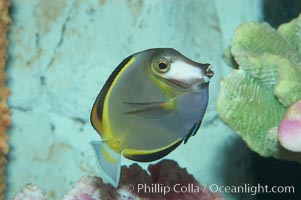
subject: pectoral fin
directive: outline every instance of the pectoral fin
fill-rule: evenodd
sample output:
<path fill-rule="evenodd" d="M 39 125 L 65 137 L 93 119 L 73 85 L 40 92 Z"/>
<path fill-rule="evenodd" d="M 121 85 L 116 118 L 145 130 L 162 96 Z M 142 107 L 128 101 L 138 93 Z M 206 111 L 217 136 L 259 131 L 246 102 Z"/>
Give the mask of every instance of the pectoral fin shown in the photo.
<path fill-rule="evenodd" d="M 152 102 L 140 103 L 124 102 L 125 109 L 124 113 L 127 114 L 134 114 L 142 116 L 148 118 L 156 118 L 160 116 L 165 115 L 173 111 L 175 108 L 174 100 L 173 99 L 165 102 Z"/>
<path fill-rule="evenodd" d="M 105 176 L 104 178 L 112 185 L 116 188 L 118 185 L 120 177 L 121 161 L 121 155 L 117 153 L 111 149 L 109 147 L 105 142 L 101 141 L 91 141 L 90 143 L 95 151 L 97 159 L 98 165 L 99 165 L 101 170 Z"/>

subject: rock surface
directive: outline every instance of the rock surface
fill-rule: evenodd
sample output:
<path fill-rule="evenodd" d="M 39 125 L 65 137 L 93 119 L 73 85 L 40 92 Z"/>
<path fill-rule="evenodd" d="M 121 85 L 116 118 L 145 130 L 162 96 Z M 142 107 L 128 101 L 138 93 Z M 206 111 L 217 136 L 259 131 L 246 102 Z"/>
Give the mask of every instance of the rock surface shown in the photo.
<path fill-rule="evenodd" d="M 51 0 L 26 1 L 18 0 L 11 0 L 11 10 L 13 21 L 10 31 L 10 39 L 8 71 L 8 84 L 12 92 L 9 102 L 12 112 L 12 126 L 10 130 L 10 142 L 11 148 L 8 172 L 10 186 L 7 195 L 9 199 L 24 185 L 29 182 L 40 185 L 50 199 L 57 199 L 83 175 L 102 176 L 98 172 L 93 151 L 89 144 L 90 140 L 100 140 L 99 136 L 91 127 L 89 117 L 92 105 L 96 96 L 107 78 L 116 66 L 126 57 L 135 52 L 154 47 L 173 47 L 195 61 L 212 63 L 215 74 L 210 86 L 210 100 L 208 110 L 199 133 L 186 144 L 171 153 L 167 158 L 176 160 L 182 166 L 187 168 L 202 185 L 214 183 L 224 184 L 230 181 L 222 174 L 236 173 L 237 179 L 232 177 L 231 181 L 245 181 L 248 173 L 248 162 L 241 162 L 248 152 L 245 147 L 233 157 L 233 152 L 236 147 L 237 136 L 217 119 L 215 104 L 220 79 L 228 70 L 222 60 L 223 49 L 229 45 L 235 26 L 244 21 L 261 20 L 261 0 L 227 0 L 219 1 L 197 0 L 180 1 L 170 0 L 154 0 L 150 1 L 136 0 Z M 123 164 L 131 164 L 130 160 L 122 159 Z M 226 173 L 225 169 L 236 169 Z M 140 164 L 145 168 L 146 164 Z"/>
<path fill-rule="evenodd" d="M 19 193 L 14 196 L 12 200 L 46 200 L 48 199 L 42 192 L 38 187 L 32 184 L 26 184 Z"/>
<path fill-rule="evenodd" d="M 10 112 L 7 104 L 7 100 L 10 93 L 9 89 L 6 86 L 6 78 L 7 76 L 5 72 L 7 57 L 7 50 L 8 42 L 7 35 L 10 22 L 9 11 L 9 0 L 4 0 L 0 2 L 0 200 L 5 199 L 6 181 L 6 177 L 5 177 L 7 161 L 7 155 L 9 148 L 7 141 L 8 137 L 7 131 L 10 124 Z"/>

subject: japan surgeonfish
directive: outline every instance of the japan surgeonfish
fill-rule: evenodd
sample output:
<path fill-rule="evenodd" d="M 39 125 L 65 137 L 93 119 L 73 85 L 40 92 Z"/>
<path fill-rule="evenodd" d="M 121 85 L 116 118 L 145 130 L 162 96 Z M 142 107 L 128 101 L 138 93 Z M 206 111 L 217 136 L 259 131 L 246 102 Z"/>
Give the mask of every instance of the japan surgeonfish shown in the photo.
<path fill-rule="evenodd" d="M 131 55 L 122 61 L 109 77 L 96 99 L 91 112 L 91 122 L 96 131 L 100 134 L 102 141 L 92 141 L 91 143 L 96 153 L 98 162 L 106 177 L 107 181 L 115 187 L 117 187 L 119 182 L 121 165 L 121 155 L 134 161 L 143 162 L 148 162 L 157 160 L 167 155 L 182 143 L 186 143 L 190 136 L 195 135 L 201 123 L 207 107 L 208 101 L 208 87 L 210 79 L 214 75 L 210 64 L 203 64 L 192 61 L 174 49 L 168 48 L 156 48 L 142 51 Z"/>

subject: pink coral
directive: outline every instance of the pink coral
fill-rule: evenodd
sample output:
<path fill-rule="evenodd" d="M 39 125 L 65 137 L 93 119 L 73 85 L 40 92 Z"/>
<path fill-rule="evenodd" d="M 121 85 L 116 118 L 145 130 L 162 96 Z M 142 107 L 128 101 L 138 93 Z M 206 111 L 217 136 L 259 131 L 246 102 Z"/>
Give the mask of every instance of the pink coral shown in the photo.
<path fill-rule="evenodd" d="M 188 200 L 224 200 L 219 194 L 210 191 L 199 185 L 192 175 L 188 174 L 186 170 L 179 167 L 179 166 L 175 161 L 169 160 L 163 160 L 158 163 L 150 166 L 148 168 L 150 175 L 137 164 L 134 164 L 129 167 L 122 166 L 121 180 L 117 189 L 112 186 L 103 182 L 101 178 L 88 176 L 82 177 L 73 187 L 70 191 L 63 196 L 62 200 L 100 200 L 104 199 L 113 200 L 175 200 L 183 199 Z M 28 197 L 34 200 L 44 200 L 45 198 L 37 188 L 30 185 L 30 189 L 25 188 L 18 194 L 16 196 L 14 200 L 23 199 L 19 197 Z"/>
<path fill-rule="evenodd" d="M 300 100 L 288 108 L 284 117 L 279 126 L 278 130 L 279 136 L 279 140 L 282 146 L 289 150 L 296 152 L 301 152 L 301 100 Z"/>
<path fill-rule="evenodd" d="M 188 199 L 195 200 L 221 200 L 222 198 L 217 194 L 212 193 L 211 191 L 207 189 L 202 186 L 200 186 L 193 176 L 187 173 L 186 169 L 181 169 L 176 162 L 168 160 L 163 160 L 163 161 L 154 165 L 150 165 L 148 168 L 151 174 L 152 179 L 154 183 L 158 184 L 162 184 L 164 186 L 169 186 L 170 190 L 164 197 L 164 199 L 172 200 L 185 199 L 190 200 Z"/>
<path fill-rule="evenodd" d="M 192 175 L 189 175 L 185 169 L 180 168 L 176 162 L 169 160 L 164 160 L 156 164 L 149 166 L 150 175 L 138 165 L 134 164 L 129 167 L 122 167 L 122 173 L 119 187 L 115 189 L 111 185 L 103 183 L 100 178 L 92 177 L 84 177 L 64 196 L 63 200 L 77 200 L 81 199 L 86 200 L 106 199 L 127 200 L 134 200 L 138 199 L 149 200 L 155 199 L 162 200 L 176 200 L 180 199 L 203 200 L 222 200 L 222 198 L 219 194 L 213 193 L 198 184 Z"/>

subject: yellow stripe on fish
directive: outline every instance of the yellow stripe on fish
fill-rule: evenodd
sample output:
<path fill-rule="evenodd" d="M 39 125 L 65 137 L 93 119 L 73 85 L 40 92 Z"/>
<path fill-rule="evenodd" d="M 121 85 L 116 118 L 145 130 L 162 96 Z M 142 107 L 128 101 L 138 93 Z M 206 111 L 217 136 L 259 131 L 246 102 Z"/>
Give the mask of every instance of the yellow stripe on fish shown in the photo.
<path fill-rule="evenodd" d="M 155 159 L 159 159 L 165 156 L 172 151 L 182 143 L 183 139 L 184 138 L 180 138 L 173 143 L 168 146 L 153 150 L 143 150 L 127 149 L 122 152 L 125 157 L 132 160 L 138 160 L 141 162 L 149 162 L 154 160 Z"/>
<path fill-rule="evenodd" d="M 112 137 L 113 139 L 113 135 L 112 133 L 110 121 L 109 116 L 109 112 L 110 112 L 108 108 L 109 108 L 109 101 L 111 94 L 112 89 L 118 81 L 119 78 L 126 69 L 135 61 L 135 57 L 133 56 L 124 66 L 116 76 L 111 85 L 107 93 L 104 101 L 103 118 L 103 130 L 106 134 L 108 137 L 108 138 Z"/>

